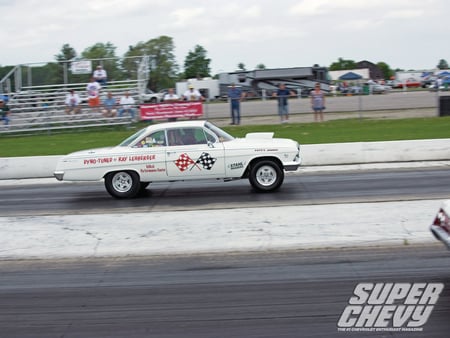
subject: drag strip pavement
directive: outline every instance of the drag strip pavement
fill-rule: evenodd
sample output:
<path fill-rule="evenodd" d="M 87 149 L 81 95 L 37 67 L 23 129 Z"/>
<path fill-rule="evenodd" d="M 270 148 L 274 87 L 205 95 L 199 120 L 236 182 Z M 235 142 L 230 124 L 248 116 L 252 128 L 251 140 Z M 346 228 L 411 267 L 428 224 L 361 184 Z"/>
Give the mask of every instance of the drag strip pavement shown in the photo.
<path fill-rule="evenodd" d="M 338 335 L 354 337 L 448 337 L 450 326 L 450 289 L 449 254 L 438 244 L 430 246 L 403 246 L 374 249 L 307 251 L 300 250 L 288 252 L 222 255 L 199 255 L 171 257 L 30 261 L 0 261 L 0 318 L 1 336 L 26 338 L 79 337 L 118 337 L 197 338 L 230 337 L 333 337 Z M 357 285 L 361 283 L 437 283 L 445 285 L 428 319 L 419 332 L 338 332 L 337 324 Z"/>

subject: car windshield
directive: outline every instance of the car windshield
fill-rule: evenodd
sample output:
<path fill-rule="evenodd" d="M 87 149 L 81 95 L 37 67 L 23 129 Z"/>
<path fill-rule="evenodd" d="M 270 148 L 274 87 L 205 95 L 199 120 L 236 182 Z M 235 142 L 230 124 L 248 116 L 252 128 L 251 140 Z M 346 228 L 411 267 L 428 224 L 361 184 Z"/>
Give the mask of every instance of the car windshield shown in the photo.
<path fill-rule="evenodd" d="M 129 145 L 134 143 L 137 139 L 141 139 L 143 134 L 146 133 L 146 129 L 145 128 L 140 130 L 126 139 L 121 143 L 118 145 L 124 147 L 129 146 Z"/>
<path fill-rule="evenodd" d="M 234 139 L 234 137 L 224 131 L 210 122 L 206 122 L 205 125 L 206 128 L 213 132 L 217 136 L 220 141 L 221 142 L 225 142 L 230 141 Z"/>

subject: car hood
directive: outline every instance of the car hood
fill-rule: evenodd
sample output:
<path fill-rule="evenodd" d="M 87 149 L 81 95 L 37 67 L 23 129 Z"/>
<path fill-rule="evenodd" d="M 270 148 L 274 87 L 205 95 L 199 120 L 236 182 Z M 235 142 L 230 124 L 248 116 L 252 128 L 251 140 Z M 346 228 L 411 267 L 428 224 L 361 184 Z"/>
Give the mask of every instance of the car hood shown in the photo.
<path fill-rule="evenodd" d="M 246 134 L 245 139 L 273 139 L 274 133 L 272 132 L 257 132 L 255 133 L 250 133 Z"/>
<path fill-rule="evenodd" d="M 229 142 L 225 142 L 224 145 L 227 148 L 243 147 L 247 148 L 260 147 L 269 147 L 273 149 L 281 147 L 284 148 L 286 147 L 291 148 L 289 147 L 298 148 L 298 143 L 292 139 L 280 138 L 273 138 L 273 133 L 251 133 L 247 134 L 245 138 L 236 138 Z"/>

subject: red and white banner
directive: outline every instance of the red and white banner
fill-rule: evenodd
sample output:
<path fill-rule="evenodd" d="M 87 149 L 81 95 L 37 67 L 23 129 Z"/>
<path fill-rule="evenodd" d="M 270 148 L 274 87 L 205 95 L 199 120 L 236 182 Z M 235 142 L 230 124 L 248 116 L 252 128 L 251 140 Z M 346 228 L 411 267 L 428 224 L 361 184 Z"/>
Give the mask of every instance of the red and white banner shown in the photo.
<path fill-rule="evenodd" d="M 198 117 L 203 115 L 203 107 L 202 102 L 175 102 L 171 103 L 147 104 L 140 105 L 140 116 L 141 120 L 164 119 L 174 118 L 193 117 Z"/>

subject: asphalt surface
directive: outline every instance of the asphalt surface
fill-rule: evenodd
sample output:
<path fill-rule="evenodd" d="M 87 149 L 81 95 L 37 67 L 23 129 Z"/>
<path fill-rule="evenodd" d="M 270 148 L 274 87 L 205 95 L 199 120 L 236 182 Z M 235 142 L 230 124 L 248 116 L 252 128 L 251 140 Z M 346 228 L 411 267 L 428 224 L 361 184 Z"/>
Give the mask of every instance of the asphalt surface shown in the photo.
<path fill-rule="evenodd" d="M 319 337 L 349 336 L 354 337 L 448 337 L 450 326 L 450 289 L 449 256 L 440 245 L 349 250 L 299 251 L 237 255 L 199 255 L 171 257 L 98 259 L 92 260 L 0 261 L 0 337 L 42 338 L 103 337 L 211 338 L 218 337 Z M 337 323 L 358 282 L 403 282 L 444 283 L 446 286 L 421 332 L 338 332 Z"/>
<path fill-rule="evenodd" d="M 364 170 L 337 172 L 299 172 L 294 175 L 288 175 L 280 190 L 274 193 L 258 193 L 253 191 L 247 179 L 229 182 L 214 181 L 159 183 L 151 184 L 140 198 L 128 200 L 115 200 L 106 192 L 102 182 L 78 183 L 62 183 L 55 180 L 52 184 L 4 185 L 0 192 L 0 212 L 1 216 L 75 214 L 164 211 L 254 207 L 264 207 L 318 204 L 431 199 L 447 199 L 450 194 L 450 175 L 447 167 L 429 168 Z"/>

